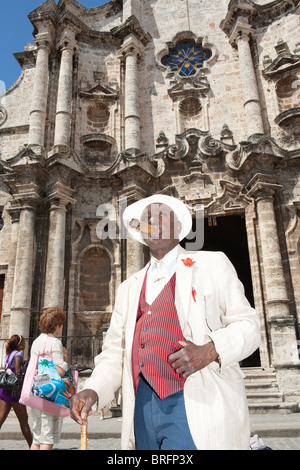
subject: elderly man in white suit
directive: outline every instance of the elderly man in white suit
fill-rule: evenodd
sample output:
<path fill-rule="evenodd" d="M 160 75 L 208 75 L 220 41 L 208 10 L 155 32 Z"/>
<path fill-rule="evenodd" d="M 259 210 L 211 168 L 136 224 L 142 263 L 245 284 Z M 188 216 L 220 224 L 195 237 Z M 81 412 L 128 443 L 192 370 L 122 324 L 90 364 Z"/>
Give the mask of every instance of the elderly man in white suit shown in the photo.
<path fill-rule="evenodd" d="M 188 208 L 180 201 L 170 196 L 154 195 L 131 205 L 124 211 L 123 220 L 131 235 L 139 242 L 150 246 L 151 260 L 142 270 L 131 276 L 119 286 L 109 329 L 101 353 L 96 359 L 95 369 L 85 384 L 84 389 L 71 399 L 71 416 L 80 424 L 86 424 L 88 415 L 95 402 L 101 408 L 113 399 L 115 391 L 122 385 L 122 409 L 123 413 L 121 447 L 125 450 L 137 450 L 201 449 L 208 450 L 249 449 L 250 432 L 248 408 L 242 373 L 238 363 L 258 349 L 260 338 L 260 329 L 258 316 L 245 297 L 243 287 L 227 257 L 221 252 L 186 251 L 178 244 L 191 230 L 191 218 Z M 152 429 L 147 429 L 149 421 L 153 422 Z"/>

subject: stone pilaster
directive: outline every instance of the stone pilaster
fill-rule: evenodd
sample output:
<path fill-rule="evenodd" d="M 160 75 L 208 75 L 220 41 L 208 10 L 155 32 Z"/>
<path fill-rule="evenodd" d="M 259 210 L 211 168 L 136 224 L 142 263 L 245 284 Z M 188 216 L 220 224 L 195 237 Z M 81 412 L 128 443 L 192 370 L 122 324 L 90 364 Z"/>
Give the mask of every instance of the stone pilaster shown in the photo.
<path fill-rule="evenodd" d="M 121 60 L 125 61 L 125 150 L 133 155 L 140 153 L 140 123 L 139 100 L 139 88 L 138 65 L 138 61 L 142 54 L 140 43 L 132 36 L 129 36 L 124 42 L 121 51 Z"/>
<path fill-rule="evenodd" d="M 10 328 L 11 308 L 13 286 L 15 269 L 16 252 L 17 248 L 19 226 L 20 216 L 20 208 L 18 204 L 11 203 L 10 207 L 7 210 L 11 218 L 11 229 L 10 236 L 9 253 L 8 266 L 7 273 L 5 277 L 5 294 L 3 299 L 2 322 L 2 337 L 7 338 L 9 337 Z"/>
<path fill-rule="evenodd" d="M 28 145 L 33 146 L 43 147 L 44 145 L 45 129 L 48 93 L 49 71 L 49 56 L 52 45 L 51 33 L 41 33 L 36 36 L 35 43 L 37 47 L 36 58 L 36 64 L 31 103 L 29 131 L 28 141 Z"/>
<path fill-rule="evenodd" d="M 137 272 L 144 267 L 144 245 L 138 242 L 130 236 L 127 230 L 124 235 L 126 236 L 126 278 L 133 274 Z M 147 196 L 145 192 L 140 188 L 135 185 L 130 184 L 121 191 L 119 193 L 119 201 L 123 211 L 124 211 L 126 207 L 139 200 Z"/>
<path fill-rule="evenodd" d="M 20 199 L 21 206 L 20 211 L 20 217 L 15 262 L 14 276 L 12 297 L 11 310 L 10 335 L 19 334 L 29 338 L 32 291 L 33 269 L 35 262 L 34 244 L 35 236 L 35 229 L 36 211 L 38 199 L 36 196 L 31 198 L 24 198 Z"/>
<path fill-rule="evenodd" d="M 48 198 L 50 205 L 50 218 L 48 244 L 45 282 L 44 309 L 50 307 L 64 307 L 64 280 L 65 258 L 66 221 L 67 204 L 76 202 L 72 197 L 73 190 L 58 183 L 57 182 Z"/>
<path fill-rule="evenodd" d="M 59 43 L 59 47 L 61 51 L 61 59 L 59 77 L 58 91 L 56 113 L 55 128 L 54 147 L 61 146 L 64 148 L 69 148 L 70 142 L 71 113 L 72 95 L 73 56 L 74 52 L 77 47 L 77 43 L 75 39 L 75 32 L 69 28 L 64 33 Z"/>
<path fill-rule="evenodd" d="M 289 306 L 289 301 L 278 235 L 278 231 L 274 205 L 274 193 L 282 188 L 276 184 L 273 177 L 258 174 L 252 179 L 248 185 L 250 189 L 249 194 L 255 198 L 259 229 L 261 242 L 262 264 L 262 271 L 264 276 L 265 288 L 265 299 L 271 351 L 271 361 L 276 370 L 278 381 L 287 401 L 293 401 L 293 397 L 297 395 L 300 396 L 300 377 L 299 370 L 300 362 L 297 353 L 297 341 L 295 320 L 291 314 Z"/>
<path fill-rule="evenodd" d="M 231 42 L 236 44 L 238 51 L 240 72 L 242 81 L 244 100 L 244 106 L 246 117 L 248 132 L 248 136 L 255 134 L 264 134 L 264 129 L 260 100 L 257 82 L 250 45 L 249 43 L 252 31 L 251 27 L 244 21 L 246 20 L 240 21 L 238 20 L 231 35 L 230 40 Z"/>

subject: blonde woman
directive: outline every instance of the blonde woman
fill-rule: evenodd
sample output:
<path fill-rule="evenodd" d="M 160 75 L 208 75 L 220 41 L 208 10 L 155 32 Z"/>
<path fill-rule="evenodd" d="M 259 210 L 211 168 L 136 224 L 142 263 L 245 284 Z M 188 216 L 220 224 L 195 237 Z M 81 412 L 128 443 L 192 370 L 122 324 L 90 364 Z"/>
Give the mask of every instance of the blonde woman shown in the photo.
<path fill-rule="evenodd" d="M 68 361 L 67 352 L 58 338 L 62 333 L 63 325 L 66 319 L 66 314 L 61 308 L 49 308 L 40 316 L 39 327 L 41 333 L 39 337 L 33 342 L 31 350 L 31 356 L 38 356 L 41 351 L 43 351 L 46 343 L 45 354 L 51 355 L 51 359 L 55 366 L 61 377 L 63 377 L 68 369 Z M 54 444 L 58 443 L 60 439 L 63 418 L 31 408 L 31 414 L 33 421 L 33 442 L 31 446 L 31 450 L 52 450 Z M 47 342 L 48 337 L 55 337 L 51 347 L 49 341 Z"/>

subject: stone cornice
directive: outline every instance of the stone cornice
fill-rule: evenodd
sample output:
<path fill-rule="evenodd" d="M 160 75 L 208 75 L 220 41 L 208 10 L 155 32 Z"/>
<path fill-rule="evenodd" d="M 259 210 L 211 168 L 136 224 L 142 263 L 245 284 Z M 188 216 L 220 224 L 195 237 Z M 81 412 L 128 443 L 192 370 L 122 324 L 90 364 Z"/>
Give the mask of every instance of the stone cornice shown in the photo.
<path fill-rule="evenodd" d="M 48 188 L 48 193 L 46 197 L 46 200 L 50 202 L 53 209 L 58 209 L 65 208 L 66 205 L 70 203 L 74 205 L 76 201 L 73 197 L 75 190 L 71 188 L 66 186 L 59 182 L 55 182 L 52 186 Z"/>
<path fill-rule="evenodd" d="M 256 28 L 264 26 L 279 19 L 280 17 L 292 12 L 296 12 L 300 2 L 300 0 L 275 0 L 263 5 L 254 4 L 252 0 L 230 0 L 226 17 L 220 24 L 221 29 L 230 37 L 235 24 L 239 18 L 247 18 L 250 25 Z"/>
<path fill-rule="evenodd" d="M 55 27 L 57 18 L 58 8 L 54 0 L 48 0 L 42 4 L 32 11 L 28 16 L 29 19 L 35 28 L 36 31 L 40 22 L 49 21 L 54 25 Z"/>
<path fill-rule="evenodd" d="M 15 58 L 19 64 L 22 68 L 25 66 L 31 65 L 34 66 L 35 64 L 36 51 L 34 50 L 29 50 L 31 51 L 26 51 L 15 53 L 13 54 Z"/>
<path fill-rule="evenodd" d="M 144 53 L 141 44 L 134 34 L 130 34 L 129 36 L 126 36 L 122 45 L 119 52 L 119 57 L 125 57 L 128 55 L 132 54 L 138 57 L 142 57 Z"/>
<path fill-rule="evenodd" d="M 127 38 L 128 36 L 132 35 L 136 37 L 140 41 L 142 45 L 146 46 L 151 39 L 150 34 L 145 32 L 140 25 L 136 17 L 132 16 L 127 19 L 125 23 L 112 29 L 111 32 L 115 38 L 119 38 L 123 40 Z"/>
<path fill-rule="evenodd" d="M 41 202 L 44 196 L 44 194 L 40 187 L 36 184 L 32 182 L 20 183 L 16 181 L 10 186 L 14 201 L 17 201 L 20 205 L 20 209 L 35 209 L 37 204 Z"/>
<path fill-rule="evenodd" d="M 267 66 L 262 72 L 266 78 L 271 78 L 276 77 L 285 73 L 290 73 L 291 70 L 298 70 L 300 67 L 300 54 L 293 54 L 288 51 L 286 51 L 279 54 L 274 60 L 270 62 Z"/>
<path fill-rule="evenodd" d="M 282 189 L 282 185 L 277 184 L 277 179 L 276 175 L 272 175 L 266 174 L 258 173 L 248 182 L 247 187 L 248 191 L 247 195 L 256 199 L 273 199 L 275 192 Z"/>

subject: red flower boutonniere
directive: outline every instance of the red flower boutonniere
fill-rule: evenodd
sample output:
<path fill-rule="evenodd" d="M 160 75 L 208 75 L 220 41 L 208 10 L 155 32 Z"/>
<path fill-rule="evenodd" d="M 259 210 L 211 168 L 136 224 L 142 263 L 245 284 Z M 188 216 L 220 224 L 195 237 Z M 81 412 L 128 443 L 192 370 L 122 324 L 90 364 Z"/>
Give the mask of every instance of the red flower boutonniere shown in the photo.
<path fill-rule="evenodd" d="M 190 267 L 194 266 L 192 265 L 195 264 L 195 261 L 190 258 L 185 258 L 187 259 L 182 259 L 182 263 L 183 262 L 185 266 Z"/>

